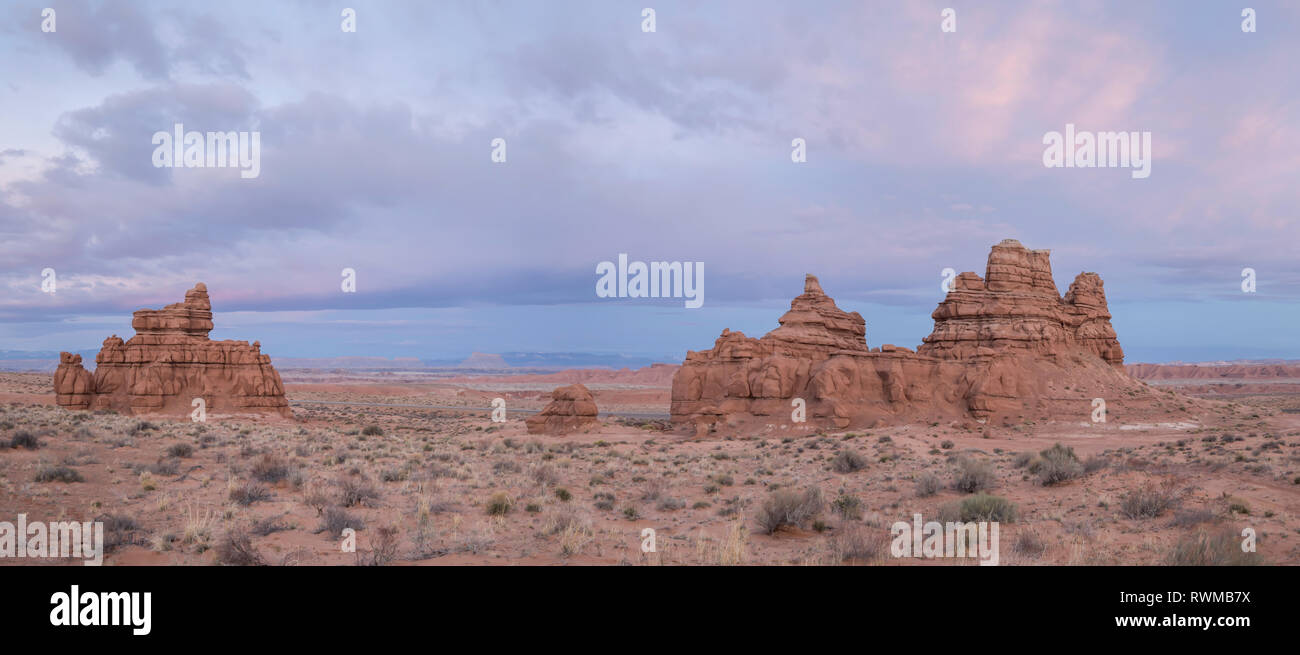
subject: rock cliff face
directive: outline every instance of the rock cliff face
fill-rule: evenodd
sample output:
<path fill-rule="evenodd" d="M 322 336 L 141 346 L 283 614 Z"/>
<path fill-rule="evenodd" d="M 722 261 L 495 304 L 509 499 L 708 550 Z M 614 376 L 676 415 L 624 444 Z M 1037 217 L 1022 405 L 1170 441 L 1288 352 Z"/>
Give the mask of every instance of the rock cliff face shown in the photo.
<path fill-rule="evenodd" d="M 1047 356 L 1071 350 L 1086 350 L 1122 371 L 1123 353 L 1111 324 L 1101 278 L 1094 273 L 1079 273 L 1062 299 L 1053 281 L 1047 250 L 1026 250 L 1018 241 L 1006 240 L 993 247 L 988 260 L 985 280 L 973 273 L 963 273 L 955 279 L 954 288 L 932 314 L 935 324 L 933 332 L 918 349 L 918 353 L 948 359 L 967 359 L 987 348 L 995 352 L 1017 350 Z"/>
<path fill-rule="evenodd" d="M 260 342 L 212 341 L 207 336 L 213 327 L 211 307 L 205 285 L 200 283 L 186 293 L 185 301 L 158 310 L 144 309 L 135 312 L 131 323 L 137 334 L 126 342 L 114 335 L 105 340 L 96 360 L 96 369 L 93 375 L 82 367 L 80 355 L 63 352 L 53 380 L 58 404 L 69 409 L 110 409 L 129 414 L 160 413 L 190 415 L 194 398 L 203 398 L 207 413 L 270 413 L 291 417 L 280 376 L 271 364 L 269 356 L 260 353 Z"/>
<path fill-rule="evenodd" d="M 552 392 L 552 401 L 539 413 L 525 419 L 527 430 L 530 434 L 564 435 L 599 425 L 598 408 L 590 391 L 583 385 L 579 383 L 557 388 Z"/>
<path fill-rule="evenodd" d="M 950 420 L 1003 421 L 1055 418 L 1089 419 L 1092 399 L 1144 392 L 1146 387 L 1123 373 L 1123 352 L 1112 328 L 1100 277 L 1093 273 L 1081 273 L 1062 298 L 1053 282 L 1047 251 L 1029 250 L 1012 239 L 992 247 L 985 277 L 963 272 L 933 314 L 936 326 L 916 352 L 889 344 L 870 349 L 865 339 L 865 322 L 859 314 L 841 311 L 812 274 L 776 329 L 758 339 L 725 329 L 710 351 L 691 351 L 673 379 L 671 412 L 675 425 L 706 431 L 726 427 L 751 429 L 764 424 L 789 429 L 868 427 L 885 423 Z"/>

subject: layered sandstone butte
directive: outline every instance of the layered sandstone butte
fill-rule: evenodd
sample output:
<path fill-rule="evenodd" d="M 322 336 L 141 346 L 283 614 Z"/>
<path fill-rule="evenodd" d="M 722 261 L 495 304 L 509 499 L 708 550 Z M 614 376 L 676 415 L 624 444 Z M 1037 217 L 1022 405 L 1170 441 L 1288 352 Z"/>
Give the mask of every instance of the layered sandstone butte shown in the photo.
<path fill-rule="evenodd" d="M 528 433 L 533 434 L 564 435 L 599 425 L 598 417 L 598 409 L 592 394 L 583 384 L 578 383 L 557 388 L 552 393 L 552 401 L 539 413 L 529 417 L 525 420 Z"/>
<path fill-rule="evenodd" d="M 280 377 L 268 357 L 260 352 L 260 343 L 230 340 L 213 341 L 207 336 L 213 328 L 211 307 L 205 284 L 199 283 L 186 293 L 185 302 L 172 304 L 160 310 L 143 309 L 135 312 L 131 323 L 136 333 L 128 342 L 114 335 L 105 340 L 96 358 L 96 369 L 93 375 L 82 367 L 81 356 L 63 352 L 53 379 L 58 405 L 71 409 L 110 409 L 129 414 L 165 413 L 183 415 L 192 412 L 194 398 L 203 398 L 207 413 L 272 413 L 292 417 Z"/>
<path fill-rule="evenodd" d="M 776 329 L 758 339 L 725 329 L 710 351 L 691 351 L 673 379 L 671 412 L 675 424 L 704 430 L 725 426 L 748 429 L 762 424 L 784 427 L 866 427 L 887 423 L 971 419 L 979 422 L 1088 417 L 1094 397 L 1115 398 L 1147 389 L 1124 373 L 1122 350 L 1112 327 L 1101 280 L 1095 273 L 1080 273 L 1063 298 L 1053 282 L 1048 251 L 1027 249 L 1012 239 L 992 247 L 984 279 L 971 271 L 957 277 L 952 290 L 934 312 L 935 328 L 916 351 L 891 345 L 869 348 L 865 338 L 865 321 L 858 313 L 841 311 L 812 274 Z M 800 426 L 795 413 L 799 399 L 803 402 L 807 425 Z"/>

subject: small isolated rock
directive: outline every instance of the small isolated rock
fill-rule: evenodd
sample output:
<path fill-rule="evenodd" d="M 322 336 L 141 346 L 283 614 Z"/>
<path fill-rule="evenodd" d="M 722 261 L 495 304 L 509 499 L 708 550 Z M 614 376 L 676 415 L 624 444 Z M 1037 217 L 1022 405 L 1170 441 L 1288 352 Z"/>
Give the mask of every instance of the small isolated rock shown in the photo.
<path fill-rule="evenodd" d="M 556 388 L 552 393 L 552 400 L 541 412 L 526 419 L 527 433 L 534 434 L 563 435 L 599 425 L 598 409 L 592 394 L 582 383 Z"/>

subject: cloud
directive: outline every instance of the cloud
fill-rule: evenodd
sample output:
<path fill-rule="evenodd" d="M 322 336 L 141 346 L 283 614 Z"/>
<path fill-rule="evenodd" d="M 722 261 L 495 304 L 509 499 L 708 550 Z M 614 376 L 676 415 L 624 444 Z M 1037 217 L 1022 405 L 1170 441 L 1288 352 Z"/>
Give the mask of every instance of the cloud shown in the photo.
<path fill-rule="evenodd" d="M 817 273 L 838 298 L 929 314 L 943 268 L 982 272 L 988 246 L 1008 237 L 1052 251 L 1061 289 L 1080 269 L 1100 272 L 1112 301 L 1234 299 L 1242 266 L 1260 270 L 1260 291 L 1281 300 L 1300 297 L 1300 268 L 1286 247 L 1300 238 L 1294 178 L 1300 135 L 1290 121 L 1300 100 L 1296 85 L 1252 72 L 1283 69 L 1298 47 L 1288 40 L 1249 40 L 1208 18 L 1183 38 L 1162 11 L 1111 3 L 1038 2 L 997 9 L 959 9 L 957 34 L 938 31 L 940 3 L 908 3 L 900 8 L 853 2 L 822 2 L 813 10 L 781 3 L 664 3 L 654 35 L 639 32 L 639 9 L 600 3 L 579 14 L 552 6 L 362 5 L 357 35 L 336 32 L 336 11 L 305 5 L 239 4 L 238 12 L 107 2 L 60 8 L 57 45 L 79 68 L 60 70 L 30 38 L 12 59 L 32 76 L 14 94 L 49 93 L 49 110 L 4 119 L 22 125 L 4 133 L 49 135 L 0 151 L 7 181 L 0 182 L 0 320 L 119 312 L 171 302 L 198 279 L 221 291 L 228 310 L 372 311 L 400 307 L 478 308 L 594 303 L 594 264 L 627 252 L 632 259 L 706 262 L 708 303 L 738 305 L 793 296 L 806 272 Z M 1041 136 L 1068 123 L 1090 130 L 1150 130 L 1157 151 L 1151 179 L 1134 182 L 1125 171 L 1043 168 Z M 258 130 L 262 136 L 261 177 L 244 181 L 233 170 L 153 168 L 151 135 L 179 123 L 198 131 Z M 40 294 L 38 272 L 47 265 L 60 271 L 59 294 Z M 339 271 L 357 269 L 360 293 L 339 293 Z M 498 136 L 508 142 L 508 163 L 492 164 L 489 144 Z M 790 141 L 808 139 L 808 163 L 790 162 Z M 18 171 L 11 156 L 42 168 Z"/>

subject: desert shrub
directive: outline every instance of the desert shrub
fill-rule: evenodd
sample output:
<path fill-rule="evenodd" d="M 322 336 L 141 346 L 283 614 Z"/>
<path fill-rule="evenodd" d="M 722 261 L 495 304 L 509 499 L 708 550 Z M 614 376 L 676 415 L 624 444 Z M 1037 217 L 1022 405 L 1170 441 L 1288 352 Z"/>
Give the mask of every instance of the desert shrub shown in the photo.
<path fill-rule="evenodd" d="M 1262 559 L 1255 553 L 1242 552 L 1239 536 L 1231 528 L 1213 532 L 1201 530 L 1180 539 L 1166 555 L 1165 562 L 1170 565 L 1179 566 L 1242 566 L 1263 564 Z"/>
<path fill-rule="evenodd" d="M 1103 469 L 1109 465 L 1109 460 L 1105 456 L 1097 455 L 1093 455 L 1084 460 L 1083 464 L 1084 474 L 1090 474 Z"/>
<path fill-rule="evenodd" d="M 567 502 L 572 499 L 572 494 L 567 489 L 563 488 L 558 488 L 554 491 L 556 498 L 563 502 Z"/>
<path fill-rule="evenodd" d="M 408 470 L 404 468 L 389 468 L 383 470 L 380 475 L 380 479 L 384 482 L 398 482 L 406 480 L 409 476 Z"/>
<path fill-rule="evenodd" d="M 546 535 L 553 535 L 570 530 L 576 526 L 590 525 L 590 521 L 575 505 L 563 505 L 554 510 L 548 515 L 542 531 Z"/>
<path fill-rule="evenodd" d="M 943 486 L 940 478 L 932 473 L 923 473 L 916 478 L 916 495 L 919 497 L 929 497 L 935 495 Z"/>
<path fill-rule="evenodd" d="M 491 496 L 486 504 L 486 508 L 487 514 L 494 516 L 503 516 L 508 514 L 513 507 L 513 502 L 507 494 L 503 492 L 499 492 Z"/>
<path fill-rule="evenodd" d="M 187 458 L 193 455 L 193 446 L 187 443 L 177 443 L 168 448 L 166 452 L 167 456 L 173 458 Z"/>
<path fill-rule="evenodd" d="M 1014 504 L 1002 497 L 982 493 L 978 493 L 961 501 L 959 507 L 959 518 L 964 522 L 994 521 L 1003 522 L 1013 522 L 1016 517 L 1016 508 Z"/>
<path fill-rule="evenodd" d="M 252 466 L 251 475 L 258 481 L 272 484 L 277 483 L 289 477 L 290 473 L 290 468 L 287 462 L 276 456 L 266 453 L 261 456 Z"/>
<path fill-rule="evenodd" d="M 544 487 L 555 485 L 559 480 L 559 476 L 553 467 L 544 464 L 533 467 L 530 473 L 532 480 L 537 484 Z"/>
<path fill-rule="evenodd" d="M 830 536 L 827 541 L 827 546 L 833 559 L 838 562 L 851 560 L 866 562 L 883 560 L 889 552 L 890 537 L 887 531 L 858 523 L 853 523 L 843 527 Z"/>
<path fill-rule="evenodd" d="M 41 464 L 38 467 L 35 479 L 36 482 L 63 482 L 67 483 L 80 482 L 84 482 L 84 477 L 76 470 L 66 466 L 58 465 Z"/>
<path fill-rule="evenodd" d="M 381 436 L 384 434 L 384 430 L 380 426 L 376 425 L 367 425 L 360 433 L 367 436 Z"/>
<path fill-rule="evenodd" d="M 354 507 L 360 505 L 370 505 L 379 498 L 379 492 L 365 478 L 345 478 L 340 483 L 340 504 L 344 507 Z"/>
<path fill-rule="evenodd" d="M 263 485 L 253 482 L 247 482 L 231 489 L 229 493 L 229 500 L 241 506 L 248 506 L 256 502 L 266 500 L 271 497 L 270 492 Z"/>
<path fill-rule="evenodd" d="M 1207 509 L 1202 508 L 1196 509 L 1176 511 L 1173 518 L 1170 523 L 1170 527 L 1187 528 L 1193 527 L 1202 523 L 1214 522 L 1215 518 L 1214 513 Z"/>
<path fill-rule="evenodd" d="M 1149 483 L 1138 489 L 1131 490 L 1121 498 L 1121 511 L 1127 517 L 1133 519 L 1153 518 L 1176 506 L 1179 502 L 1180 496 L 1172 483 L 1167 481 L 1159 486 Z"/>
<path fill-rule="evenodd" d="M 648 502 L 658 500 L 663 497 L 664 492 L 668 489 L 668 481 L 662 478 L 656 478 L 646 482 L 642 490 L 641 500 Z"/>
<path fill-rule="evenodd" d="M 495 474 L 510 473 L 518 473 L 521 471 L 521 467 L 519 463 L 512 460 L 502 459 L 493 463 L 493 471 Z"/>
<path fill-rule="evenodd" d="M 994 488 L 996 480 L 992 467 L 987 461 L 963 457 L 957 460 L 952 485 L 954 489 L 966 493 L 974 493 L 988 490 Z"/>
<path fill-rule="evenodd" d="M 861 518 L 863 511 L 863 504 L 861 500 L 855 496 L 845 494 L 841 494 L 831 503 L 833 511 L 842 518 L 846 520 L 857 520 Z"/>
<path fill-rule="evenodd" d="M 175 476 L 179 474 L 180 460 L 175 458 L 164 458 L 144 468 L 153 475 L 166 476 Z"/>
<path fill-rule="evenodd" d="M 1033 452 L 1021 452 L 1016 455 L 1013 461 L 1014 466 L 1017 468 L 1023 468 L 1029 465 L 1034 458 Z"/>
<path fill-rule="evenodd" d="M 1074 479 L 1082 475 L 1084 468 L 1071 448 L 1058 443 L 1040 452 L 1041 462 L 1036 472 L 1040 482 L 1044 486 L 1050 486 Z"/>
<path fill-rule="evenodd" d="M 785 489 L 779 489 L 771 493 L 764 501 L 757 515 L 758 526 L 767 534 L 772 534 L 782 526 L 801 526 L 822 512 L 824 502 L 820 488 L 813 486 L 800 493 Z"/>
<path fill-rule="evenodd" d="M 287 524 L 278 517 L 268 517 L 254 522 L 249 531 L 253 534 L 259 536 L 266 536 L 276 532 L 290 530 L 291 526 Z"/>
<path fill-rule="evenodd" d="M 376 530 L 373 549 L 364 552 L 358 549 L 356 556 L 357 564 L 361 566 L 384 566 L 396 559 L 400 541 L 398 528 L 394 526 L 383 526 Z"/>
<path fill-rule="evenodd" d="M 685 507 L 685 502 L 680 499 L 668 497 L 662 497 L 656 507 L 661 511 L 675 511 Z"/>
<path fill-rule="evenodd" d="M 1013 548 L 1014 552 L 1028 557 L 1037 558 L 1041 557 L 1048 547 L 1040 536 L 1033 530 L 1025 529 L 1018 533 L 1013 543 Z"/>
<path fill-rule="evenodd" d="M 253 545 L 250 536 L 241 530 L 232 530 L 226 534 L 224 538 L 217 543 L 216 550 L 216 557 L 218 562 L 225 565 L 242 566 L 265 566 L 266 562 L 262 555 Z"/>
<path fill-rule="evenodd" d="M 950 440 L 944 440 L 941 444 L 941 449 L 949 450 L 955 447 L 955 443 Z"/>
<path fill-rule="evenodd" d="M 851 473 L 859 471 L 863 469 L 867 466 L 867 461 L 866 457 L 855 451 L 847 449 L 842 449 L 832 460 L 831 464 L 832 470 L 838 473 Z"/>
<path fill-rule="evenodd" d="M 342 509 L 337 507 L 327 507 L 322 514 L 322 523 L 315 532 L 328 534 L 335 539 L 341 537 L 343 530 L 349 528 L 358 531 L 363 529 L 364 525 L 361 519 L 353 516 Z"/>
<path fill-rule="evenodd" d="M 104 524 L 104 549 L 106 553 L 111 552 L 123 546 L 136 544 L 139 540 L 136 534 L 140 529 L 138 522 L 129 516 L 122 514 L 104 514 L 93 519 Z"/>
<path fill-rule="evenodd" d="M 153 430 L 158 430 L 158 426 L 148 421 L 139 421 L 132 426 L 127 432 L 132 436 L 139 436 L 148 431 Z"/>
<path fill-rule="evenodd" d="M 39 449 L 41 445 L 38 438 L 31 431 L 21 430 L 13 434 L 8 444 L 10 448 L 24 448 L 30 450 L 34 450 Z"/>

